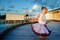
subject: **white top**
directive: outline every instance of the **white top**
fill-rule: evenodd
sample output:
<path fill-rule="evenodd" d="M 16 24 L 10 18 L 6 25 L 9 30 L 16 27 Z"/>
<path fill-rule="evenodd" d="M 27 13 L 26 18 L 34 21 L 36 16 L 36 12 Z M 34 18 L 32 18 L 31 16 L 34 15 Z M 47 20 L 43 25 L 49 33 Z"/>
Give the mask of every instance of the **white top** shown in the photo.
<path fill-rule="evenodd" d="M 38 23 L 43 24 L 47 23 L 46 22 L 45 15 L 41 13 L 39 19 L 38 18 Z"/>

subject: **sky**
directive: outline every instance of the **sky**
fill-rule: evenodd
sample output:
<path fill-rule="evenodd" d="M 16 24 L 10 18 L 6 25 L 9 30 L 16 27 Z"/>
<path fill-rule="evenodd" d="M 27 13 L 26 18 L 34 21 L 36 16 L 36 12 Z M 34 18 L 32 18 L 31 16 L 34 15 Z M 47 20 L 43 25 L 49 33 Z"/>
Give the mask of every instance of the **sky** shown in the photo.
<path fill-rule="evenodd" d="M 39 12 L 42 6 L 46 6 L 47 7 L 49 11 L 55 9 L 60 8 L 60 0 L 0 0 L 0 14 L 2 15 L 6 13 L 6 12 L 11 13 L 21 14 L 22 13 L 28 13 L 35 14 Z"/>

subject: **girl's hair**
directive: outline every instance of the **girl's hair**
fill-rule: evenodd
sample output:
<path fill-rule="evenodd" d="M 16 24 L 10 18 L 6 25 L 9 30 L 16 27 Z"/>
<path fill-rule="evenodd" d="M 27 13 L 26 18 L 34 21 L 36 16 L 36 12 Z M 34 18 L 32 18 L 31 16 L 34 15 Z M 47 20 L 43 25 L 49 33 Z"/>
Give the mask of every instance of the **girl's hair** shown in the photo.
<path fill-rule="evenodd" d="M 46 10 L 48 9 L 44 6 L 42 6 L 41 10 L 43 9 L 47 9 Z"/>

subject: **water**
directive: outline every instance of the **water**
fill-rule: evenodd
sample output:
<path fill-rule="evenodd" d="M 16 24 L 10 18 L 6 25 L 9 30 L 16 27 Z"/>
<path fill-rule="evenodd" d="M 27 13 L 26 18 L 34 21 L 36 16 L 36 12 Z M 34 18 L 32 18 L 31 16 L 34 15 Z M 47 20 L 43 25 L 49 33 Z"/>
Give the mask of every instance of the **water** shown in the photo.
<path fill-rule="evenodd" d="M 33 33 L 31 29 L 31 24 L 26 25 L 20 26 L 13 30 L 8 33 L 6 33 L 8 34 L 4 36 L 3 40 L 41 40 L 38 36 Z M 46 39 L 43 40 L 60 40 L 60 22 L 51 22 L 47 24 L 47 25 L 50 30 L 52 30 L 52 32 L 50 36 L 44 38 Z"/>
<path fill-rule="evenodd" d="M 3 31 L 11 26 L 16 25 L 14 24 L 7 24 L 3 23 L 1 24 L 0 25 L 0 33 L 4 32 Z"/>
<path fill-rule="evenodd" d="M 0 24 L 0 29 L 6 27 L 4 26 L 8 27 L 6 26 L 12 26 L 14 24 L 7 24 L 4 23 Z"/>

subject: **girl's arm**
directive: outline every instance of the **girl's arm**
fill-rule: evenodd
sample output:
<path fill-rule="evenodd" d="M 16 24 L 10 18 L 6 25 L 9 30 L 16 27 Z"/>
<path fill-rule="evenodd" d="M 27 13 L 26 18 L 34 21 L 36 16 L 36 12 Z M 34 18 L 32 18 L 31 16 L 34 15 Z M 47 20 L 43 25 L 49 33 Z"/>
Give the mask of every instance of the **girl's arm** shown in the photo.
<path fill-rule="evenodd" d="M 32 19 L 28 21 L 30 22 L 37 22 L 37 21 L 40 16 L 39 14 L 37 15 Z"/>
<path fill-rule="evenodd" d="M 46 24 L 47 24 L 51 21 L 49 21 L 47 19 Z"/>

